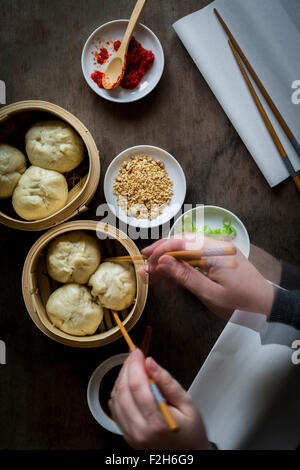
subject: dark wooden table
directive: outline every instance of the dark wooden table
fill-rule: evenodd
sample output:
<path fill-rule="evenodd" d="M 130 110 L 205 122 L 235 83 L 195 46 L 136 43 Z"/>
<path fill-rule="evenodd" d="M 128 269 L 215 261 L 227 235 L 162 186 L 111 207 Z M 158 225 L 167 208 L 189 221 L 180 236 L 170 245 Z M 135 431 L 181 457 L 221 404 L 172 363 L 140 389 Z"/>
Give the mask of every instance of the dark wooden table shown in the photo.
<path fill-rule="evenodd" d="M 157 34 L 164 48 L 166 61 L 163 77 L 155 90 L 141 101 L 126 105 L 115 104 L 103 100 L 90 90 L 82 76 L 80 60 L 82 48 L 89 34 L 98 26 L 110 20 L 129 17 L 134 0 L 51 0 L 0 0 L 0 78 L 7 83 L 7 103 L 28 99 L 42 99 L 58 104 L 78 116 L 91 132 L 100 151 L 102 170 L 100 184 L 85 218 L 96 219 L 96 207 L 104 202 L 103 179 L 107 166 L 120 151 L 136 144 L 151 144 L 164 148 L 177 158 L 185 171 L 187 182 L 186 203 L 202 203 L 219 205 L 230 209 L 244 221 L 253 242 L 277 256 L 300 264 L 300 234 L 299 225 L 300 199 L 292 182 L 285 182 L 274 190 L 270 189 L 203 78 L 188 55 L 171 26 L 174 21 L 208 4 L 210 0 L 149 0 L 141 20 Z M 41 234 L 17 232 L 1 226 L 1 248 L 0 337 L 7 345 L 7 364 L 0 367 L 0 449 L 106 449 L 127 448 L 122 439 L 103 430 L 90 414 L 86 399 L 86 390 L 89 377 L 99 363 L 113 354 L 127 351 L 123 340 L 99 349 L 83 350 L 66 347 L 47 338 L 35 327 L 24 306 L 21 290 L 21 272 L 27 252 Z M 147 306 L 140 321 L 132 331 L 133 338 L 138 344 L 146 323 L 153 326 L 153 337 L 150 353 L 187 388 L 224 327 L 224 322 L 214 317 L 190 294 L 179 288 L 167 292 L 157 285 L 150 289 Z M 140 248 L 151 242 L 137 241 Z"/>

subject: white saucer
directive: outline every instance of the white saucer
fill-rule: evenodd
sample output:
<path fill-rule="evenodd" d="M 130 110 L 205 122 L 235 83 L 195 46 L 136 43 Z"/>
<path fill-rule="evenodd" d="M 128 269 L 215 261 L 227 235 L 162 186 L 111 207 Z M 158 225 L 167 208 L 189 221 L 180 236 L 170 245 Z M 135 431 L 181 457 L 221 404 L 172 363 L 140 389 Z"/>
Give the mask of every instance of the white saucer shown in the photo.
<path fill-rule="evenodd" d="M 103 427 L 109 431 L 116 434 L 122 435 L 122 432 L 118 426 L 103 410 L 100 403 L 99 396 L 99 391 L 101 382 L 106 373 L 115 367 L 122 365 L 127 358 L 129 354 L 125 353 L 110 357 L 99 365 L 95 370 L 92 375 L 89 381 L 87 391 L 87 399 L 89 408 L 93 416 L 98 423 Z"/>
<path fill-rule="evenodd" d="M 250 242 L 248 233 L 244 225 L 240 219 L 234 214 L 230 211 L 226 209 L 216 206 L 206 205 L 208 206 L 204 206 L 204 224 L 209 226 L 210 228 L 215 229 L 222 228 L 223 224 L 222 222 L 225 217 L 227 217 L 231 220 L 231 224 L 235 229 L 237 233 L 236 237 L 231 241 L 248 259 L 250 252 Z M 203 209 L 200 206 L 199 208 L 195 208 L 188 211 L 178 218 L 173 226 L 170 231 L 169 236 L 173 236 L 181 232 L 182 226 L 182 218 L 185 217 L 185 221 L 188 216 L 192 219 L 193 210 L 200 213 L 199 219 L 200 221 Z"/>
<path fill-rule="evenodd" d="M 129 20 L 115 20 L 102 25 L 93 32 L 88 39 L 83 49 L 81 61 L 83 74 L 88 85 L 101 97 L 111 101 L 122 103 L 129 103 L 143 98 L 153 90 L 159 81 L 162 75 L 164 67 L 164 55 L 162 47 L 156 35 L 148 28 L 139 23 L 134 30 L 134 36 L 142 45 L 145 49 L 150 50 L 154 53 L 155 58 L 151 68 L 145 75 L 140 83 L 135 89 L 131 90 L 125 89 L 120 86 L 118 86 L 112 90 L 107 90 L 103 88 L 99 88 L 97 84 L 92 80 L 91 75 L 95 70 L 104 71 L 111 58 L 111 57 L 102 65 L 99 64 L 95 65 L 93 61 L 93 53 L 96 49 L 96 45 L 107 47 L 106 41 L 122 40 Z"/>
<path fill-rule="evenodd" d="M 177 214 L 181 207 L 184 201 L 186 193 L 186 182 L 184 173 L 180 165 L 174 157 L 164 150 L 160 148 L 148 145 L 141 145 L 129 148 L 120 153 L 111 163 L 107 169 L 104 181 L 104 190 L 106 201 L 114 215 L 118 217 L 122 221 L 127 224 L 135 227 L 150 228 L 159 226 L 167 222 Z M 120 208 L 117 202 L 117 198 L 113 191 L 113 185 L 119 170 L 122 166 L 123 162 L 133 156 L 143 154 L 161 160 L 164 164 L 169 176 L 173 183 L 173 195 L 170 203 L 161 214 L 152 220 L 136 218 L 132 216 L 127 216 L 126 212 Z"/>

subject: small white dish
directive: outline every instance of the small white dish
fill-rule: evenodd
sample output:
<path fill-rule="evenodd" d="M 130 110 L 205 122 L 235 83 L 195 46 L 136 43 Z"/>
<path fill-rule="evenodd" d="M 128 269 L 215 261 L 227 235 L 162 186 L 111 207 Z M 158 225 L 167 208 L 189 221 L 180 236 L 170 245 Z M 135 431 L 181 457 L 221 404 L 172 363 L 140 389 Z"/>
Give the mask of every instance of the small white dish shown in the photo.
<path fill-rule="evenodd" d="M 99 365 L 95 370 L 92 375 L 89 381 L 87 391 L 87 397 L 88 405 L 92 415 L 99 424 L 107 430 L 113 433 L 121 435 L 123 434 L 117 424 L 106 414 L 101 405 L 99 398 L 99 390 L 103 379 L 106 373 L 115 367 L 122 365 L 128 357 L 128 353 L 124 353 L 110 357 Z"/>
<path fill-rule="evenodd" d="M 134 30 L 134 36 L 142 45 L 145 49 L 150 50 L 154 53 L 155 58 L 151 68 L 145 75 L 138 86 L 132 90 L 125 89 L 119 86 L 111 90 L 107 90 L 98 86 L 90 76 L 96 70 L 103 72 L 111 59 L 111 55 L 104 64 L 94 64 L 94 56 L 93 54 L 96 50 L 96 46 L 106 47 L 109 52 L 113 52 L 112 41 L 122 40 L 129 20 L 116 20 L 107 23 L 96 29 L 89 37 L 83 49 L 81 61 L 83 74 L 86 81 L 93 91 L 103 98 L 114 102 L 127 103 L 141 99 L 151 92 L 155 87 L 159 81 L 162 75 L 164 67 L 164 53 L 160 42 L 155 34 L 149 28 L 139 23 Z"/>
<path fill-rule="evenodd" d="M 129 148 L 120 153 L 111 163 L 107 169 L 104 181 L 104 190 L 106 201 L 114 215 L 123 222 L 134 227 L 149 228 L 160 226 L 176 216 L 184 201 L 186 193 L 186 181 L 184 173 L 180 165 L 174 157 L 164 150 L 155 146 L 145 145 L 141 145 Z M 126 212 L 120 208 L 117 202 L 117 198 L 113 191 L 113 187 L 115 179 L 124 161 L 129 159 L 131 156 L 135 156 L 143 154 L 160 160 L 164 164 L 169 176 L 173 183 L 173 195 L 170 203 L 159 216 L 151 220 L 144 218 L 138 218 L 131 216 L 127 216 Z"/>
<path fill-rule="evenodd" d="M 204 210 L 204 221 L 203 225 L 208 225 L 212 229 L 217 229 L 222 228 L 223 224 L 223 218 L 228 217 L 231 221 L 231 225 L 236 229 L 237 233 L 236 237 L 231 242 L 243 253 L 246 258 L 248 258 L 250 253 L 250 242 L 248 233 L 244 225 L 238 217 L 234 214 L 228 210 L 217 206 L 207 205 L 207 206 L 191 209 L 178 218 L 171 229 L 169 235 L 169 237 L 173 236 L 177 234 L 181 233 L 182 225 L 182 218 L 190 216 L 191 220 L 193 215 L 193 211 L 200 212 L 199 220 L 201 220 L 203 213 L 202 211 Z M 197 221 L 197 215 L 196 218 Z"/>

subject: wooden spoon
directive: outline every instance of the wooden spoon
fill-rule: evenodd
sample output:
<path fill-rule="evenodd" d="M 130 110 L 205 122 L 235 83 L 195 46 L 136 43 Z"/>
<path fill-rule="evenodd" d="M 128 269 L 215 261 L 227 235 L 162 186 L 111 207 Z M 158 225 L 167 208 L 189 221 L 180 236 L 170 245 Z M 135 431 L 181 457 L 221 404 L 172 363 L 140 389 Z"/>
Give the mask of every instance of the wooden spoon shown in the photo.
<path fill-rule="evenodd" d="M 102 84 L 105 89 L 112 89 L 118 85 L 123 78 L 126 66 L 126 56 L 128 49 L 129 43 L 131 39 L 133 32 L 139 19 L 144 7 L 147 0 L 138 0 L 135 6 L 131 16 L 120 47 L 113 57 L 109 64 L 107 66 L 102 79 Z"/>

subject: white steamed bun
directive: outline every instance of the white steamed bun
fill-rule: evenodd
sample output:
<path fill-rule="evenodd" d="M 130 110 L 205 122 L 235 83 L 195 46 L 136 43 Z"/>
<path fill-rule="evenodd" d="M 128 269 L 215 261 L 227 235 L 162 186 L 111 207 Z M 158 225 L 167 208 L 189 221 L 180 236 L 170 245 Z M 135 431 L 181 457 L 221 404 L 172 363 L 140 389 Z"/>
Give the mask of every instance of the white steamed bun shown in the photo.
<path fill-rule="evenodd" d="M 68 334 L 76 336 L 82 336 L 94 334 L 102 321 L 103 317 L 103 311 L 101 306 L 93 298 L 88 287 L 74 283 L 70 283 L 63 286 L 54 291 L 50 296 L 46 305 L 46 311 L 53 325 Z"/>
<path fill-rule="evenodd" d="M 11 145 L 0 143 L 0 198 L 7 198 L 11 197 L 16 186 L 19 180 L 26 169 L 26 159 L 23 153 L 19 150 Z"/>
<path fill-rule="evenodd" d="M 65 177 L 61 174 L 55 171 L 50 171 L 34 166 L 30 166 L 21 177 L 13 193 L 12 202 L 14 209 L 19 216 L 28 221 L 43 219 L 55 213 L 64 207 L 67 201 L 68 195 L 68 186 Z"/>
<path fill-rule="evenodd" d="M 87 283 L 90 277 L 95 271 L 99 265 L 101 260 L 101 254 L 99 246 L 94 237 L 83 231 L 78 230 L 69 232 L 54 239 L 49 245 L 47 252 L 47 267 L 49 275 L 58 282 L 65 283 L 75 282 L 81 284 Z"/>
<path fill-rule="evenodd" d="M 26 145 L 26 151 L 31 164 L 45 169 L 57 171 L 61 173 L 68 172 L 77 167 L 82 161 L 84 157 L 84 147 L 82 139 L 78 135 L 69 125 L 61 121 L 45 121 L 34 124 L 27 132 L 25 137 Z"/>
<path fill-rule="evenodd" d="M 99 267 L 95 273 L 90 277 L 89 284 L 92 288 L 92 295 L 99 298 L 100 303 L 106 308 L 114 310 L 122 310 L 127 308 L 133 303 L 136 293 L 136 279 L 134 269 L 132 265 L 128 263 L 120 264 L 109 262 L 104 262 Z"/>

